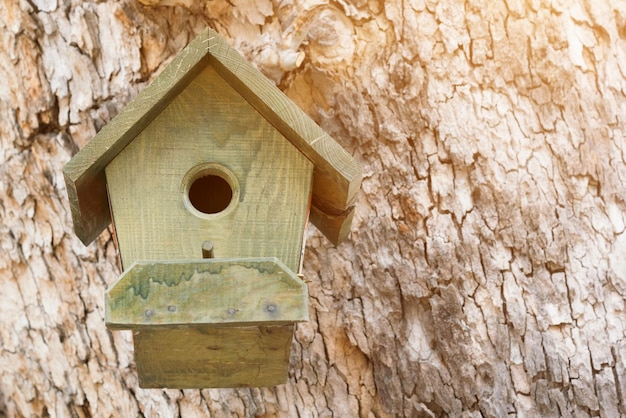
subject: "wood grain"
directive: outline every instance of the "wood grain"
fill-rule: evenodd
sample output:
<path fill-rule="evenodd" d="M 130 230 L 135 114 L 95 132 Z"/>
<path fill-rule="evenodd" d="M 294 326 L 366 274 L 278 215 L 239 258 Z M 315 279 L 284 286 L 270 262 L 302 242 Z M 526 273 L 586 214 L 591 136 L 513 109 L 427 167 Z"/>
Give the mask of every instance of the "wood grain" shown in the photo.
<path fill-rule="evenodd" d="M 107 291 L 105 299 L 105 320 L 110 329 L 162 328 L 197 324 L 238 326 L 247 325 L 281 325 L 308 320 L 307 286 L 291 271 L 276 258 L 237 259 L 209 259 L 193 261 L 171 261 L 134 263 Z"/>
<path fill-rule="evenodd" d="M 139 378 L 139 385 L 144 388 L 197 388 L 226 387 L 274 386 L 285 383 L 288 376 L 289 356 L 294 325 L 265 327 L 210 327 L 194 326 L 178 329 L 140 330 L 134 332 L 135 356 Z"/>
<path fill-rule="evenodd" d="M 354 2 L 239 2 L 235 13 L 228 1 L 183 1 L 190 7 L 163 7 L 183 0 L 163 0 L 160 7 L 145 7 L 136 1 L 90 0 L 82 1 L 0 1 L 0 75 L 0 295 L 0 417 L 280 417 L 311 416 L 440 417 L 445 416 L 626 417 L 625 261 L 626 247 L 626 138 L 625 13 L 622 0 L 558 2 L 490 1 L 369 2 L 370 7 L 356 7 Z M 105 287 L 118 277 L 110 234 L 105 231 L 87 248 L 74 237 L 61 174 L 63 166 L 128 99 L 151 73 L 185 45 L 207 20 L 225 34 L 309 114 L 318 115 L 330 132 L 339 131 L 364 163 L 364 185 L 357 201 L 350 242 L 333 249 L 315 233 L 309 237 L 304 267 L 310 291 L 311 321 L 297 324 L 288 385 L 238 390 L 139 390 L 130 332 L 109 332 L 103 321 Z M 301 52 L 306 57 L 298 69 L 283 69 L 267 51 Z"/>
<path fill-rule="evenodd" d="M 67 163 L 63 170 L 75 231 L 83 243 L 88 244 L 111 222 L 108 201 L 104 169 L 108 163 L 132 141 L 138 133 L 158 115 L 164 106 L 176 96 L 195 76 L 202 67 L 201 63 L 204 56 L 200 47 L 202 39 L 194 39 L 163 71 L 149 86 L 141 92 L 108 124 Z"/>
<path fill-rule="evenodd" d="M 208 36 L 210 55 L 210 60 L 220 75 L 256 108 L 303 153 L 315 164 L 313 204 L 325 212 L 345 212 L 353 203 L 361 182 L 361 169 L 354 159 L 332 138 L 316 124 L 297 106 L 272 83 L 260 74 L 251 64 L 246 61 L 220 37 L 215 32 L 209 31 Z"/>
<path fill-rule="evenodd" d="M 311 190 L 312 163 L 277 131 L 216 73 L 212 67 L 208 66 L 105 168 L 123 268 L 138 260 L 161 260 L 201 258 L 201 245 L 206 240 L 210 240 L 218 257 L 277 257 L 296 273 L 300 264 L 302 242 Z M 185 200 L 186 175 L 206 165 L 207 170 L 223 170 L 233 184 L 234 204 L 219 214 L 203 215 L 191 209 Z"/>
<path fill-rule="evenodd" d="M 199 388 L 222 387 L 272 386 L 286 382 L 289 365 L 289 357 L 295 322 L 308 321 L 308 294 L 306 285 L 277 258 L 259 259 L 211 259 L 194 261 L 134 263 L 107 292 L 105 300 L 105 319 L 109 329 L 134 329 L 135 356 L 140 385 L 146 387 Z"/>

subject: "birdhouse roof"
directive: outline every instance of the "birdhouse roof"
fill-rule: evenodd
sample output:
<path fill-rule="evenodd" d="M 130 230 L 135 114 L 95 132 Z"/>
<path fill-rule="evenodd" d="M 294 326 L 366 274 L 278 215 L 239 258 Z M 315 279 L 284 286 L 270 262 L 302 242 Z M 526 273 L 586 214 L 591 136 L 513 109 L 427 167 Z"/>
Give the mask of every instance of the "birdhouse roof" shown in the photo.
<path fill-rule="evenodd" d="M 111 222 L 105 174 L 105 168 L 206 66 L 212 66 L 221 77 L 248 102 L 286 138 L 314 164 L 312 205 L 310 219 L 322 233 L 335 243 L 347 237 L 354 209 L 354 200 L 361 183 L 361 170 L 358 162 L 283 93 L 211 29 L 207 29 L 196 38 L 141 92 L 74 157 L 64 168 L 64 172 L 76 235 L 87 245 Z"/>

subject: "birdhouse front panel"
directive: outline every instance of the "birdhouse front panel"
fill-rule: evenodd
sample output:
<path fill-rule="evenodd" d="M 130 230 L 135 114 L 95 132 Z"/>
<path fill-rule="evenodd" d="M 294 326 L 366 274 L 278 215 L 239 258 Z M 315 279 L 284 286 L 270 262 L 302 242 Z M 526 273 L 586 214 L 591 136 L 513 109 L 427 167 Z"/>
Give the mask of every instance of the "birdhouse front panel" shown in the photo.
<path fill-rule="evenodd" d="M 198 75 L 106 168 L 107 188 L 123 268 L 138 260 L 167 260 L 202 258 L 201 245 L 206 240 L 213 242 L 215 257 L 276 257 L 296 273 L 299 269 L 304 230 L 310 202 L 313 167 L 311 162 L 245 100 L 209 65 L 204 68 Z"/>

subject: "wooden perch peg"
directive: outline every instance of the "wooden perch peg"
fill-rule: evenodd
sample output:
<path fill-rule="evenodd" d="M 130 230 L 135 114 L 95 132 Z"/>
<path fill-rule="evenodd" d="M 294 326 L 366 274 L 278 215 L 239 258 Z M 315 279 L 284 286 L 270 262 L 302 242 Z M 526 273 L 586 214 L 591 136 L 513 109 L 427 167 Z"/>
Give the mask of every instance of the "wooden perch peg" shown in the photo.
<path fill-rule="evenodd" d="M 203 259 L 210 259 L 215 258 L 214 253 L 214 249 L 213 244 L 211 241 L 207 240 L 202 243 L 202 255 Z"/>

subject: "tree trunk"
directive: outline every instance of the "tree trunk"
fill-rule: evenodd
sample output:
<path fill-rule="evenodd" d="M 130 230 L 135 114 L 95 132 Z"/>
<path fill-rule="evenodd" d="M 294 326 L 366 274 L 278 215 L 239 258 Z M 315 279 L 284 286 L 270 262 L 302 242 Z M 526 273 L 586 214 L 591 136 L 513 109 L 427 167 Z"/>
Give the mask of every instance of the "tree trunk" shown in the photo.
<path fill-rule="evenodd" d="M 615 417 L 626 414 L 626 51 L 626 6 L 620 1 L 425 0 L 375 2 L 172 0 L 146 6 L 134 1 L 0 0 L 0 295 L 0 416 L 186 416 L 362 416 Z M 350 239 L 334 249 L 314 228 L 309 229 L 304 274 L 309 282 L 310 322 L 298 325 L 292 351 L 289 383 L 273 388 L 182 390 L 145 390 L 138 388 L 130 334 L 107 331 L 103 322 L 104 290 L 119 276 L 110 231 L 85 248 L 73 234 L 61 170 L 64 164 L 206 25 L 213 26 L 361 162 L 365 172 Z"/>

